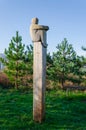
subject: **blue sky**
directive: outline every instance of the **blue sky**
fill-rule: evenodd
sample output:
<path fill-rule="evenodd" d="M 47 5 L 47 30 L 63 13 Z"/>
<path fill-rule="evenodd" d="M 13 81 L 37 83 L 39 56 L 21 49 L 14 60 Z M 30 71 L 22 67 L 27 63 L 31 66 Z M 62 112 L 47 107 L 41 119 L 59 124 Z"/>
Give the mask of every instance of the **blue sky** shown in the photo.
<path fill-rule="evenodd" d="M 70 44 L 72 44 L 78 55 L 85 55 L 86 57 L 86 52 L 82 51 L 81 46 L 85 46 L 86 48 L 86 0 L 0 0 L 0 53 L 4 51 L 4 49 L 8 47 L 9 44 L 12 37 L 13 36 L 15 36 L 17 29 L 19 32 L 19 33 L 22 37 L 23 43 L 27 45 L 32 44 L 29 33 L 29 27 L 31 23 L 31 19 L 34 17 L 38 17 L 39 19 L 39 24 L 46 25 L 48 25 L 50 29 L 47 33 L 47 39 L 48 47 L 48 51 L 51 52 L 55 51 L 56 49 L 57 44 L 61 42 L 64 38 L 68 38 L 67 39 Z"/>

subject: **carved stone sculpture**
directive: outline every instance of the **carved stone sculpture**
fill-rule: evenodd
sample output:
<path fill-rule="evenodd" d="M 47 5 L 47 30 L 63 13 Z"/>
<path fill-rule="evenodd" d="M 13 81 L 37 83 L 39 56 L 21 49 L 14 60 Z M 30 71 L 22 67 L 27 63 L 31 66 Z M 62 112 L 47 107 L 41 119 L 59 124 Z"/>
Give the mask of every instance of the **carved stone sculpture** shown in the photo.
<path fill-rule="evenodd" d="M 47 43 L 45 43 L 46 31 L 50 28 L 48 26 L 40 25 L 38 25 L 38 20 L 39 22 L 38 18 L 33 18 L 32 21 L 30 28 L 30 33 L 32 41 L 33 42 L 41 42 L 44 47 L 47 47 Z"/>
<path fill-rule="evenodd" d="M 45 97 L 46 81 L 46 53 L 47 49 L 46 46 L 47 48 L 46 39 L 46 32 L 49 28 L 48 26 L 38 25 L 38 18 L 33 18 L 32 21 L 30 28 L 30 33 L 33 44 L 33 120 L 38 122 L 42 122 L 42 121 L 45 117 Z"/>

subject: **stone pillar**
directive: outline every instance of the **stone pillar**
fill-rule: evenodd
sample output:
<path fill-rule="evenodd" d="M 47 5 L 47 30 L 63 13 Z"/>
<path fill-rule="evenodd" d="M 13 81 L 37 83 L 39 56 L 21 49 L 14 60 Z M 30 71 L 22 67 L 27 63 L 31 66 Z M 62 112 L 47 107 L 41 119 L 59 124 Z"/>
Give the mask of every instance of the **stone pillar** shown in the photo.
<path fill-rule="evenodd" d="M 46 79 L 46 48 L 43 47 L 41 42 L 34 42 L 34 56 L 33 71 L 33 118 L 35 121 L 42 122 L 42 121 L 45 117 L 45 95 Z"/>
<path fill-rule="evenodd" d="M 33 18 L 32 21 L 32 23 L 30 27 L 30 32 L 31 38 L 33 42 L 33 69 L 33 120 L 38 122 L 42 122 L 42 121 L 45 117 L 45 96 L 46 80 L 46 52 L 47 48 L 46 39 L 46 32 L 49 28 L 48 26 L 40 25 L 38 25 L 38 18 Z"/>

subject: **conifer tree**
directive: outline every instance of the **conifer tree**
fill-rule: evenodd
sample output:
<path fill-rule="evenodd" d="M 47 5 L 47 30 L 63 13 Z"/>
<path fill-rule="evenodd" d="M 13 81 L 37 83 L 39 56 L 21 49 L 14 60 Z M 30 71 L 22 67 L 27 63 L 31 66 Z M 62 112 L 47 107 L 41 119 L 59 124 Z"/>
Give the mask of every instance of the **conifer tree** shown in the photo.
<path fill-rule="evenodd" d="M 26 47 L 25 56 L 25 61 L 24 59 L 25 64 L 25 68 L 24 69 L 25 73 L 24 82 L 26 84 L 23 84 L 27 86 L 29 82 L 30 83 L 32 84 L 33 76 L 33 46 L 31 44 Z"/>
<path fill-rule="evenodd" d="M 53 55 L 53 65 L 52 70 L 54 79 L 57 79 L 61 82 L 62 86 L 63 87 L 64 87 L 64 83 L 68 76 L 68 74 L 72 72 L 74 65 L 74 59 L 76 59 L 76 54 L 71 44 L 70 45 L 65 37 L 64 40 L 59 44 L 58 44 L 56 48 L 57 48 L 57 52 L 54 52 Z"/>
<path fill-rule="evenodd" d="M 5 72 L 8 76 L 10 80 L 15 86 L 15 87 L 17 90 L 19 86 L 23 75 L 24 75 L 24 71 L 25 65 L 24 61 L 25 59 L 25 46 L 26 45 L 22 44 L 22 38 L 23 37 L 19 36 L 18 30 L 16 33 L 16 37 L 12 37 L 12 39 L 10 43 L 9 42 L 9 46 L 8 49 L 5 49 L 5 53 L 4 51 L 6 58 L 6 60 L 2 59 L 1 60 L 2 62 L 5 66 Z"/>

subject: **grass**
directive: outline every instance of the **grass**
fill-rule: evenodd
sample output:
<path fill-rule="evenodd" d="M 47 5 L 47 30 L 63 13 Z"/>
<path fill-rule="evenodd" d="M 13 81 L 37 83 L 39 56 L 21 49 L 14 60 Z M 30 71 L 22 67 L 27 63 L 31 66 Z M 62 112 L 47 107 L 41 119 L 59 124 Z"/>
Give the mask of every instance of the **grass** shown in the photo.
<path fill-rule="evenodd" d="M 86 130 L 86 93 L 78 92 L 71 92 L 67 93 L 62 91 L 54 91 L 56 90 L 46 92 L 46 118 L 44 122 L 40 124 L 33 121 L 32 116 L 32 91 L 24 92 L 12 90 L 11 89 L 7 90 L 2 90 L 1 88 L 0 93 L 0 130 Z"/>

